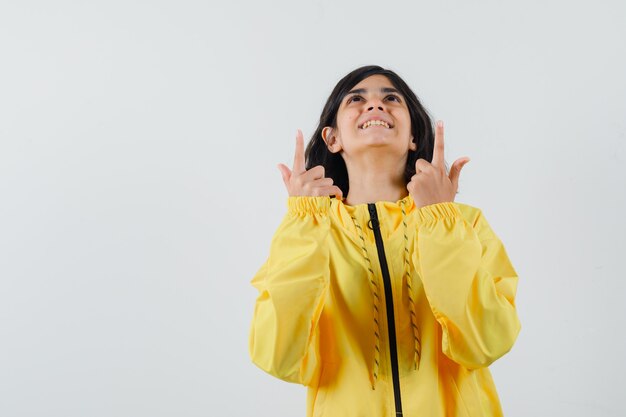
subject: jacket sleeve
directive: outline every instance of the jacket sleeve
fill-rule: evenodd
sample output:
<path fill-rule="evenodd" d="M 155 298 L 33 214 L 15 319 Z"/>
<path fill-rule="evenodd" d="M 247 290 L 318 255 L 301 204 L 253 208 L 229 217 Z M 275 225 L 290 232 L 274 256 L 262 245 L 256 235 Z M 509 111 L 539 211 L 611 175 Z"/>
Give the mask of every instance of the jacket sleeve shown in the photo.
<path fill-rule="evenodd" d="M 486 367 L 510 350 L 516 339 L 521 327 L 515 305 L 515 300 L 518 278 L 502 243 L 490 227 L 479 209 L 470 221 L 464 218 L 457 203 L 443 202 L 422 207 L 417 210 L 418 228 L 415 234 L 415 249 L 412 256 L 432 310 L 442 329 L 442 350 L 446 356 L 465 367 L 471 369 Z"/>
<path fill-rule="evenodd" d="M 288 210 L 272 239 L 268 258 L 250 282 L 258 290 L 249 337 L 249 354 L 254 364 L 268 373 L 285 381 L 308 385 L 319 375 L 319 332 L 318 323 L 329 286 L 329 248 L 327 242 L 330 229 L 329 209 L 331 197 L 288 196 Z"/>

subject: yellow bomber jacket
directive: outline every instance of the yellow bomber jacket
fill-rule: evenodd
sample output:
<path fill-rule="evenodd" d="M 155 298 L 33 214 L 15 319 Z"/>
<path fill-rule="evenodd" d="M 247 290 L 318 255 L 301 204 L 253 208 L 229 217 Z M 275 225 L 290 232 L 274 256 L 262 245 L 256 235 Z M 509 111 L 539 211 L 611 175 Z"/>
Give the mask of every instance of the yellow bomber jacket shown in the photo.
<path fill-rule="evenodd" d="M 411 195 L 395 202 L 381 201 L 350 206 L 335 198 L 302 196 L 288 197 L 287 212 L 272 239 L 268 258 L 250 282 L 258 291 L 249 336 L 249 353 L 254 364 L 276 378 L 307 386 L 307 417 L 478 417 L 502 416 L 502 410 L 488 366 L 510 350 L 520 330 L 515 298 L 518 278 L 502 243 L 490 227 L 480 209 L 458 202 L 444 202 L 416 208 Z"/>

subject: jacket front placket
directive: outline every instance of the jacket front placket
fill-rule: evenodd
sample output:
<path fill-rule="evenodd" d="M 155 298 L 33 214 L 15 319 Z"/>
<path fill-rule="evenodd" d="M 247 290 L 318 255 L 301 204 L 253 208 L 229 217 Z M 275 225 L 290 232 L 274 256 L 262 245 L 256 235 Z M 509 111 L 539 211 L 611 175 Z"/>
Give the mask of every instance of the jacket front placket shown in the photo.
<path fill-rule="evenodd" d="M 383 280 L 385 306 L 387 322 L 390 355 L 392 374 L 393 387 L 395 410 L 396 417 L 402 417 L 402 406 L 400 386 L 398 357 L 394 310 L 394 305 L 392 291 L 391 279 L 380 228 L 380 224 L 375 203 L 368 203 L 368 209 L 370 216 L 368 226 L 374 233 L 378 257 Z"/>

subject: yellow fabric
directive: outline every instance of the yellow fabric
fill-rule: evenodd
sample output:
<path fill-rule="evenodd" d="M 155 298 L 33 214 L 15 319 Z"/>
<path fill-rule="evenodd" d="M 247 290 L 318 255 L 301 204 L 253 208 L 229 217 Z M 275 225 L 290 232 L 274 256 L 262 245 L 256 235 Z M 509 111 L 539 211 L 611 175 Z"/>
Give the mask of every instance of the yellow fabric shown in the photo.
<path fill-rule="evenodd" d="M 370 216 L 367 204 L 349 206 L 334 197 L 300 197 L 287 198 L 287 212 L 272 239 L 267 259 L 250 282 L 259 291 L 249 334 L 249 353 L 254 364 L 271 375 L 286 381 L 307 386 L 307 417 L 396 417 L 383 279 L 373 230 L 368 227 Z M 392 286 L 403 417 L 502 416 L 501 406 L 488 366 L 510 350 L 520 330 L 515 299 L 518 278 L 502 243 L 490 227 L 480 209 L 458 202 L 445 202 L 417 208 L 410 195 L 396 202 L 378 201 L 376 205 Z M 419 350 L 419 366 L 415 367 L 417 346 Z"/>

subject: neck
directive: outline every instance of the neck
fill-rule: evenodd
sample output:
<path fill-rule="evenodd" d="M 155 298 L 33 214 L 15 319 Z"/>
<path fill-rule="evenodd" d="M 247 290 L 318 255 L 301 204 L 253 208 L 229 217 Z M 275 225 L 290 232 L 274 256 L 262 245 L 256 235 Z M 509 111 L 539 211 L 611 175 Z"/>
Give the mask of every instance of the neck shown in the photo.
<path fill-rule="evenodd" d="M 391 161 L 379 160 L 359 161 L 346 161 L 349 181 L 349 192 L 344 201 L 345 204 L 352 206 L 359 204 L 381 201 L 388 201 L 395 202 L 405 197 L 409 194 L 404 180 L 404 168 L 406 164 L 406 158 L 404 162 L 395 160 Z"/>

